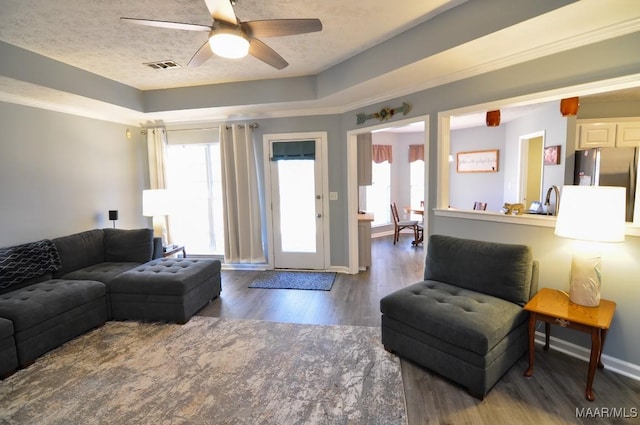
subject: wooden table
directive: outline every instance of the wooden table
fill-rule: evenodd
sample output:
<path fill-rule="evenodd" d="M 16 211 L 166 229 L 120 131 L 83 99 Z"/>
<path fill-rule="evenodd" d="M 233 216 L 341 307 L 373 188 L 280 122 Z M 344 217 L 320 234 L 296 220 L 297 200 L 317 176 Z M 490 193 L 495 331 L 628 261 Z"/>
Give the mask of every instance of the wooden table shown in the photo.
<path fill-rule="evenodd" d="M 586 389 L 586 397 L 590 402 L 595 399 L 592 388 L 596 370 L 596 366 L 601 369 L 605 367 L 601 361 L 601 357 L 606 335 L 615 311 L 616 304 L 608 300 L 601 300 L 598 307 L 586 307 L 570 302 L 567 294 L 560 291 L 548 288 L 543 288 L 525 305 L 524 309 L 530 312 L 528 328 L 529 344 L 529 367 L 523 374 L 529 378 L 533 373 L 535 346 L 535 329 L 537 320 L 545 321 L 545 351 L 549 349 L 550 325 L 554 324 L 563 327 L 589 333 L 591 337 L 591 350 Z"/>

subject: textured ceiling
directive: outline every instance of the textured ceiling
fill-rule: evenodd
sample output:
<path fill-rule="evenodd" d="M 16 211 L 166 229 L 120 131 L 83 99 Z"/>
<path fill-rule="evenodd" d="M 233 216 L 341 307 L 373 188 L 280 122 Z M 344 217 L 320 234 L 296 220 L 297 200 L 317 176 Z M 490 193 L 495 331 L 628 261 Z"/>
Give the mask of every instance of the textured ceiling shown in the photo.
<path fill-rule="evenodd" d="M 291 64 L 281 72 L 250 56 L 239 60 L 231 60 L 214 57 L 199 67 L 191 68 L 185 67 L 190 58 L 207 39 L 207 33 L 175 30 L 134 25 L 121 22 L 119 17 L 129 17 L 173 21 L 210 25 L 212 20 L 203 0 L 54 0 L 3 0 L 0 15 L 0 40 L 142 90 L 310 75 L 316 74 L 429 18 L 436 11 L 463 2 L 444 0 L 419 0 L 403 1 L 402 7 L 394 7 L 390 14 L 388 0 L 368 0 L 364 3 L 339 0 L 306 1 L 294 0 L 267 1 L 263 0 L 238 0 L 235 10 L 237 17 L 243 21 L 280 18 L 319 18 L 323 24 L 322 32 L 261 40 L 274 49 Z M 173 59 L 182 68 L 166 70 L 154 70 L 142 64 Z"/>
<path fill-rule="evenodd" d="M 446 38 L 431 37 L 408 57 L 398 50 L 399 59 L 369 72 L 362 72 L 363 62 L 349 62 L 360 53 L 381 52 L 380 44 L 415 27 L 429 27 L 431 18 L 458 5 L 474 6 L 478 0 L 407 0 L 393 3 L 386 0 L 349 1 L 339 0 L 239 0 L 234 9 L 242 21 L 278 18 L 319 18 L 323 24 L 322 32 L 286 37 L 262 39 L 291 64 L 279 71 L 252 57 L 235 60 L 214 57 L 198 68 L 186 68 L 186 63 L 206 39 L 206 33 L 138 26 L 121 22 L 120 17 L 144 18 L 210 25 L 211 19 L 203 0 L 0 0 L 0 41 L 140 90 L 209 86 L 224 83 L 330 74 L 339 87 L 328 93 L 296 101 L 214 106 L 189 109 L 168 109 L 150 113 L 136 111 L 112 104 L 108 99 L 88 96 L 85 91 L 61 86 L 54 73 L 48 74 L 46 66 L 29 69 L 29 79 L 0 74 L 0 100 L 47 108 L 126 123 L 206 121 L 343 112 L 566 50 L 638 31 L 640 27 L 640 1 L 624 0 L 603 0 L 583 0 L 485 34 L 469 25 L 465 28 L 452 26 L 445 30 L 452 42 L 447 45 Z M 154 71 L 143 63 L 173 59 L 182 68 Z M 478 33 L 477 39 L 465 39 L 459 35 L 469 29 Z M 353 80 L 352 75 L 367 74 L 364 80 Z M 505 119 L 510 115 L 505 105 L 500 105 Z M 478 20 L 491 24 L 492 15 Z M 412 40 L 408 42 L 408 50 L 419 44 Z M 543 4 L 521 2 L 520 7 Z M 477 114 L 476 121 L 483 120 L 483 114 Z M 349 82 L 340 87 L 340 78 Z M 77 81 L 79 87 L 87 81 Z"/>

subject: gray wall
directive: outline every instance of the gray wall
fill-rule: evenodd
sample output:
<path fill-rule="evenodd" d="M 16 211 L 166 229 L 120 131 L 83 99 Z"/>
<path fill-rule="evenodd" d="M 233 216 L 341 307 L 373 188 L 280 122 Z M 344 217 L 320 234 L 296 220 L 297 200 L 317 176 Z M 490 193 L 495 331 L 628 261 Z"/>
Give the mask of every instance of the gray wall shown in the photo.
<path fill-rule="evenodd" d="M 147 219 L 142 217 L 141 198 L 147 177 L 146 146 L 138 128 L 131 128 L 132 140 L 125 138 L 126 126 L 44 110 L 0 102 L 0 126 L 2 133 L 0 140 L 0 247 L 73 233 L 94 228 L 112 227 L 107 215 L 109 209 L 117 209 L 119 213 L 118 228 L 148 227 Z"/>
<path fill-rule="evenodd" d="M 460 209 L 472 209 L 474 202 L 487 202 L 487 211 L 498 211 L 502 208 L 504 201 L 503 190 L 505 183 L 505 133 L 506 125 L 492 128 L 486 127 L 478 127 L 456 130 L 451 132 L 451 144 L 450 151 L 454 161 L 449 163 L 450 173 L 450 207 Z M 498 172 L 471 173 L 458 173 L 456 165 L 457 153 L 484 150 L 497 149 L 499 153 Z"/>

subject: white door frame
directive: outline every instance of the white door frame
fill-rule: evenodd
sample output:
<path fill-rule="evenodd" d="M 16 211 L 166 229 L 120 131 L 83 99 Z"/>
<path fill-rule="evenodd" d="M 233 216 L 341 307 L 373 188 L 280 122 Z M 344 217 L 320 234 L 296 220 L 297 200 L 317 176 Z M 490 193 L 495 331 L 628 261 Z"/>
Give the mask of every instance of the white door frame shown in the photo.
<path fill-rule="evenodd" d="M 323 250 L 324 264 L 326 270 L 330 265 L 330 246 L 329 199 L 328 168 L 327 139 L 327 132 L 305 132 L 301 133 L 285 133 L 263 134 L 263 151 L 265 200 L 266 212 L 265 216 L 266 222 L 267 256 L 268 269 L 275 269 L 274 254 L 274 245 L 273 212 L 271 190 L 270 159 L 270 143 L 274 141 L 283 141 L 314 140 L 320 144 L 321 150 L 320 158 L 316 157 L 316 161 L 320 160 L 322 195 L 322 232 L 324 236 Z"/>
<path fill-rule="evenodd" d="M 355 274 L 359 273 L 358 223 L 358 195 L 357 172 L 357 135 L 359 134 L 391 127 L 397 127 L 421 121 L 424 121 L 424 153 L 425 157 L 424 186 L 424 230 L 425 238 L 428 233 L 430 204 L 429 199 L 429 179 L 430 167 L 429 144 L 429 115 L 425 115 L 412 118 L 379 124 L 374 126 L 358 128 L 347 132 L 347 210 L 349 261 L 347 267 L 347 273 Z"/>

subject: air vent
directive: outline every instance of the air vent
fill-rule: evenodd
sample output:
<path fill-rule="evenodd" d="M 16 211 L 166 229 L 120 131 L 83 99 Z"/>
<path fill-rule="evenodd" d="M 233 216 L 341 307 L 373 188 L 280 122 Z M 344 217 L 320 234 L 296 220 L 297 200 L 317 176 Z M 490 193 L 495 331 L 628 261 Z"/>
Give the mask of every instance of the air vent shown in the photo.
<path fill-rule="evenodd" d="M 176 61 L 168 60 L 164 60 L 166 61 L 162 61 L 145 63 L 143 64 L 153 69 L 165 70 L 169 69 L 180 68 L 180 65 L 175 62 Z"/>

